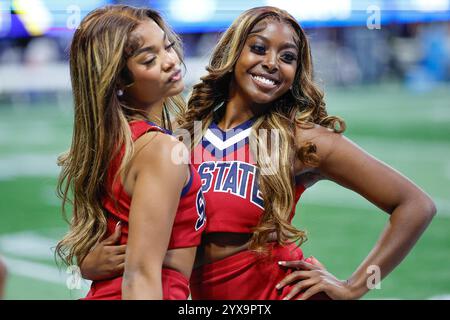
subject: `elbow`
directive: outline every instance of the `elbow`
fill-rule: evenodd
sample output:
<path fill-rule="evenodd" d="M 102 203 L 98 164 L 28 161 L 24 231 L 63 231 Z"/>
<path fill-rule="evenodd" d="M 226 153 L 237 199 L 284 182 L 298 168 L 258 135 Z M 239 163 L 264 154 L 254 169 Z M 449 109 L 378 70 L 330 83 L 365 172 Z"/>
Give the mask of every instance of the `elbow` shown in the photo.
<path fill-rule="evenodd" d="M 436 205 L 434 201 L 425 193 L 410 195 L 410 197 L 401 204 L 394 208 L 392 213 L 397 212 L 397 209 L 404 208 L 398 212 L 403 212 L 402 216 L 410 222 L 415 224 L 417 226 L 427 226 L 431 221 L 437 212 Z"/>
<path fill-rule="evenodd" d="M 437 213 L 437 208 L 435 202 L 430 198 L 429 197 L 427 204 L 427 210 L 426 210 L 428 214 L 430 222 L 433 218 Z"/>
<path fill-rule="evenodd" d="M 437 210 L 435 202 L 427 195 L 426 195 L 417 200 L 417 207 L 420 208 L 421 217 L 425 224 L 429 224 L 436 214 Z"/>

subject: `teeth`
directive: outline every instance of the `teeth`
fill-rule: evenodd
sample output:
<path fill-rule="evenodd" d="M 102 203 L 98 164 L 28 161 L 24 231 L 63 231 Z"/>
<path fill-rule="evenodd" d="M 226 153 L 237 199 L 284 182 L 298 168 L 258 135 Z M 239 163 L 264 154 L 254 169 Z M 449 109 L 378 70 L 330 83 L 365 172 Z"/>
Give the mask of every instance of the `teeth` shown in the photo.
<path fill-rule="evenodd" d="M 262 83 L 271 85 L 275 85 L 275 82 L 269 79 L 259 76 L 252 76 L 254 79 Z"/>

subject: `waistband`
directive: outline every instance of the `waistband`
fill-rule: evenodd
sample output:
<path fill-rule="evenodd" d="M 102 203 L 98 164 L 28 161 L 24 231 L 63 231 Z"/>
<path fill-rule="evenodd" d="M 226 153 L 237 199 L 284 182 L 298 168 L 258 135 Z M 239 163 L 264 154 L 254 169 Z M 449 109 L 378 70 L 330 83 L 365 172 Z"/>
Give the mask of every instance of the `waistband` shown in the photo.
<path fill-rule="evenodd" d="M 189 292 L 189 279 L 178 271 L 171 269 L 163 268 L 161 273 L 163 285 L 163 299 L 187 299 Z M 123 276 L 118 277 L 106 280 L 92 281 L 91 288 L 86 297 L 79 300 L 120 300 L 122 297 L 122 284 Z"/>
<path fill-rule="evenodd" d="M 162 271 L 162 277 L 169 277 L 174 278 L 178 280 L 184 284 L 188 285 L 189 283 L 189 278 L 188 278 L 183 274 L 180 272 L 176 270 L 167 268 L 163 268 Z"/>

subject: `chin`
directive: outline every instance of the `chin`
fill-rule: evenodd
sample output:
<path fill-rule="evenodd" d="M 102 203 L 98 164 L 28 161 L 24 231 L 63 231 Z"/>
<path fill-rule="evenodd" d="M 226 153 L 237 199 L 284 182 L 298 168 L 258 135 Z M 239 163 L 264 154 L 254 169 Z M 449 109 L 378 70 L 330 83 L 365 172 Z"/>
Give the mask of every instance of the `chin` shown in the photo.
<path fill-rule="evenodd" d="M 263 92 L 259 90 L 252 90 L 247 92 L 247 96 L 250 100 L 251 101 L 256 104 L 269 104 L 273 102 L 278 99 L 280 95 L 278 90 L 273 92 Z"/>
<path fill-rule="evenodd" d="M 174 96 L 182 93 L 184 89 L 184 85 L 180 85 L 175 88 L 173 88 L 168 92 L 168 96 Z"/>
<path fill-rule="evenodd" d="M 276 97 L 275 96 L 259 95 L 255 95 L 257 96 L 254 96 L 250 99 L 256 104 L 269 104 L 275 101 L 276 99 Z"/>

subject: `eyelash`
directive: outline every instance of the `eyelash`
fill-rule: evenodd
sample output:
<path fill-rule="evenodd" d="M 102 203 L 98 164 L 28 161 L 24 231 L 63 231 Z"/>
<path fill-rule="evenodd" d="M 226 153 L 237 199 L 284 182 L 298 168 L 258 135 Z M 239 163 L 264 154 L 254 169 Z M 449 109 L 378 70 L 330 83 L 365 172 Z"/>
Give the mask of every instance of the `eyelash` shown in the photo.
<path fill-rule="evenodd" d="M 265 53 L 265 47 L 260 45 L 252 45 L 251 47 L 252 51 L 254 51 L 256 53 L 261 55 Z"/>
<path fill-rule="evenodd" d="M 296 56 L 292 54 L 285 54 L 284 56 L 284 60 L 288 62 L 289 63 L 290 63 L 296 60 Z M 286 59 L 286 57 L 289 57 L 289 59 Z"/>
<path fill-rule="evenodd" d="M 155 61 L 156 57 L 153 58 L 149 60 L 144 62 L 144 65 L 148 66 L 149 65 L 150 65 Z"/>
<path fill-rule="evenodd" d="M 252 51 L 259 55 L 261 55 L 265 54 L 265 47 L 261 45 L 252 45 L 251 48 Z M 285 61 L 287 63 L 291 63 L 296 60 L 296 56 L 293 54 L 287 53 L 289 54 L 284 54 L 282 57 L 284 62 Z M 285 58 L 288 57 L 287 59 Z"/>
<path fill-rule="evenodd" d="M 168 46 L 165 47 L 166 50 L 169 50 L 173 48 L 175 44 L 175 41 L 171 42 Z"/>
<path fill-rule="evenodd" d="M 174 46 L 175 45 L 175 41 L 172 42 L 164 48 L 168 51 L 171 50 Z M 153 58 L 149 60 L 144 62 L 143 64 L 148 66 L 149 65 L 153 63 L 155 61 L 156 57 Z"/>

